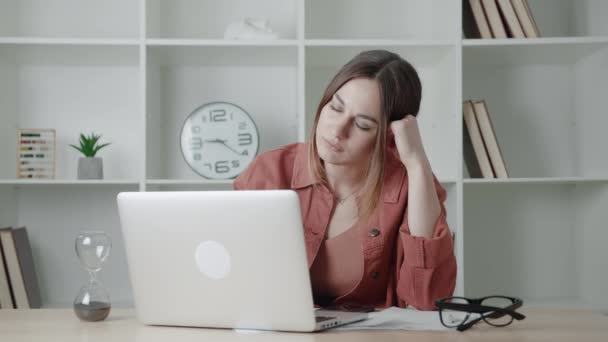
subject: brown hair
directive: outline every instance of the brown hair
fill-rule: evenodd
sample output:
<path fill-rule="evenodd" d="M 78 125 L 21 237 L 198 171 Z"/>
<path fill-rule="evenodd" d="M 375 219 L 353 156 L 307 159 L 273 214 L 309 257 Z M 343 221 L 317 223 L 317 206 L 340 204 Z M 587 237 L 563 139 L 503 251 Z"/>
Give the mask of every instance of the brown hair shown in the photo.
<path fill-rule="evenodd" d="M 370 50 L 359 53 L 342 67 L 329 83 L 322 97 L 317 109 L 312 129 L 308 152 L 309 168 L 312 176 L 327 187 L 328 185 L 324 167 L 319 155 L 316 144 L 316 130 L 322 109 L 332 98 L 335 92 L 351 79 L 358 78 L 364 78 L 376 80 L 380 89 L 381 103 L 381 114 L 380 123 L 375 145 L 367 171 L 366 180 L 361 192 L 359 212 L 361 218 L 367 220 L 375 210 L 379 202 L 383 184 L 385 159 L 388 147 L 393 144 L 392 134 L 388 134 L 388 127 L 390 122 L 404 118 L 408 114 L 417 116 L 421 100 L 421 83 L 417 73 L 413 66 L 397 54 L 386 50 Z"/>

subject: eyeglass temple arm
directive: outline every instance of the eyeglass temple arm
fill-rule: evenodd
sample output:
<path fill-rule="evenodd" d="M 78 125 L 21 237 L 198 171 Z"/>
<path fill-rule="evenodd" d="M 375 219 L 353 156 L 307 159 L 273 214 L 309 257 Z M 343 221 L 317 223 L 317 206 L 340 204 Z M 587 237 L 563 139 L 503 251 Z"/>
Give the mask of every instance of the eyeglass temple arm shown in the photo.
<path fill-rule="evenodd" d="M 519 313 L 513 310 L 520 307 L 522 303 L 516 303 L 504 309 L 498 308 L 494 308 L 494 311 L 492 313 L 485 316 L 487 318 L 499 318 L 505 315 L 510 315 L 517 320 L 521 320 L 525 318 L 525 315 Z M 463 331 L 468 329 L 475 324 L 484 319 L 483 312 L 479 317 L 458 326 L 457 329 L 459 331 Z M 492 308 L 490 307 L 483 307 L 486 308 Z"/>
<path fill-rule="evenodd" d="M 517 302 L 513 304 L 503 309 L 504 308 L 498 308 L 486 307 L 484 308 L 488 308 L 492 309 L 487 311 L 494 311 L 491 313 L 484 317 L 493 318 L 499 318 L 507 314 L 513 317 L 514 319 L 521 320 L 525 318 L 525 315 L 522 314 L 514 310 L 516 309 L 520 307 L 521 307 L 522 303 L 521 302 Z"/>

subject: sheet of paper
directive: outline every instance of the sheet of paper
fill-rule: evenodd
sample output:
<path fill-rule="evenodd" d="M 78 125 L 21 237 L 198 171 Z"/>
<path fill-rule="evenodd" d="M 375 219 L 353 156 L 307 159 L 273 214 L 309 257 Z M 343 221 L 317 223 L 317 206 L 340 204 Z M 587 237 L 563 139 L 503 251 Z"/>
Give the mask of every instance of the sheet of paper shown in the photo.
<path fill-rule="evenodd" d="M 396 307 L 391 307 L 381 311 L 368 313 L 369 318 L 365 320 L 334 328 L 331 330 L 421 330 L 444 331 L 454 330 L 454 328 L 446 328 L 441 323 L 438 311 L 420 311 L 413 309 L 404 309 Z M 456 319 L 461 320 L 466 316 L 466 313 L 455 312 L 450 314 Z"/>

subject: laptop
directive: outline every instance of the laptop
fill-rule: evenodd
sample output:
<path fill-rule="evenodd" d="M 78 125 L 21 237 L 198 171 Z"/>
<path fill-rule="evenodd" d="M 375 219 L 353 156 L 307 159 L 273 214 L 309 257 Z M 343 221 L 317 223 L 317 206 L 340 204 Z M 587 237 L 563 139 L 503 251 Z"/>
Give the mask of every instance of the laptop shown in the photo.
<path fill-rule="evenodd" d="M 298 195 L 293 190 L 257 190 L 253 191 L 183 191 L 161 192 L 121 192 L 117 197 L 120 220 L 125 246 L 137 317 L 144 324 L 159 325 L 310 332 L 331 328 L 368 318 L 366 313 L 314 310 Z"/>

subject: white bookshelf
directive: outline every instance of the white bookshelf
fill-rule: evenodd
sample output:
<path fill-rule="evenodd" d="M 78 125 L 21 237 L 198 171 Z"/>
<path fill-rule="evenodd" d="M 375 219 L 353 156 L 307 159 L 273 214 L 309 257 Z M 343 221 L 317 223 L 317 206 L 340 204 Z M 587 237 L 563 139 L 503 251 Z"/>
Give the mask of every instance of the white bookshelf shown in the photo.
<path fill-rule="evenodd" d="M 599 19 L 608 12 L 608 1 L 566 1 L 528 0 L 541 32 L 541 39 L 465 39 L 462 43 L 462 99 L 485 99 L 487 103 L 509 172 L 510 179 L 470 179 L 463 169 L 464 291 L 466 295 L 501 293 L 520 296 L 530 305 L 555 307 L 608 308 L 608 298 L 601 292 L 608 284 L 608 276 L 600 264 L 607 256 L 602 242 L 608 238 L 607 214 L 604 209 L 608 204 L 608 164 L 602 153 L 607 142 L 602 130 L 608 123 L 603 99 L 608 91 L 608 25 Z"/>
<path fill-rule="evenodd" d="M 608 285 L 608 275 L 600 270 L 607 255 L 601 241 L 608 241 L 608 163 L 602 152 L 608 141 L 604 132 L 608 119 L 603 101 L 608 91 L 608 25 L 603 18 L 608 14 L 608 2 L 600 0 L 529 0 L 543 37 L 538 39 L 461 39 L 461 0 L 254 0 L 109 0 L 55 0 L 52 6 L 43 0 L 0 0 L 0 225 L 26 225 L 30 234 L 45 307 L 69 307 L 86 276 L 73 252 L 73 240 L 80 229 L 105 229 L 114 239 L 113 253 L 101 275 L 115 304 L 131 305 L 132 296 L 114 197 L 121 191 L 205 190 L 231 189 L 231 181 L 207 181 L 188 169 L 179 150 L 179 131 L 186 116 L 201 104 L 219 99 L 236 103 L 251 113 L 260 131 L 262 151 L 306 138 L 322 91 L 338 68 L 359 51 L 380 48 L 395 51 L 415 65 L 423 82 L 423 97 L 419 119 L 425 145 L 436 175 L 447 190 L 448 223 L 456 234 L 456 253 L 458 265 L 457 293 L 475 297 L 498 292 L 523 297 L 528 304 L 608 308 L 608 300 L 602 292 Z M 486 99 L 512 179 L 470 179 L 462 162 L 461 101 L 471 98 Z M 57 132 L 57 175 L 55 180 L 16 180 L 16 128 L 55 128 Z M 104 180 L 84 181 L 76 179 L 78 153 L 67 145 L 76 142 L 79 133 L 94 131 L 113 144 L 100 152 L 104 160 Z M 275 41 L 225 41 L 222 34 L 229 23 L 245 16 L 264 16 L 280 36 Z"/>

